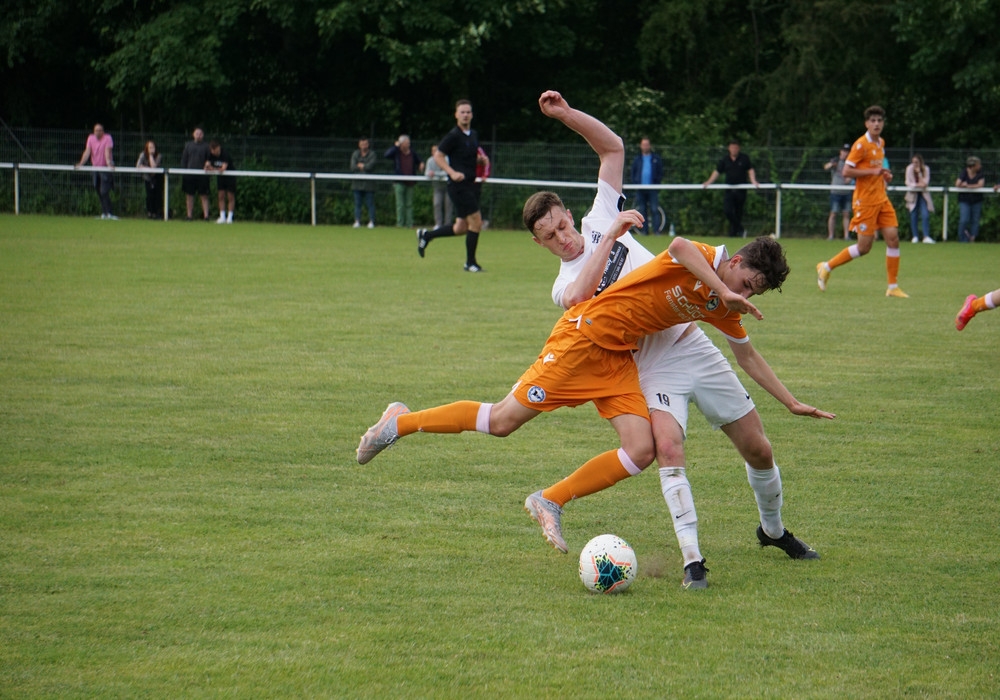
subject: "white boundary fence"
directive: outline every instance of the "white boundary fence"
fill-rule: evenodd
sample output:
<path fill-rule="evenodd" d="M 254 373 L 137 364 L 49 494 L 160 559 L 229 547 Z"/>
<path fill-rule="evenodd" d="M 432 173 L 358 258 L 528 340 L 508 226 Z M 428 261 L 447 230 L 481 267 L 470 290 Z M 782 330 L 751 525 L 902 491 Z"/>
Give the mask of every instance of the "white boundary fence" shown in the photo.
<path fill-rule="evenodd" d="M 74 172 L 86 173 L 107 172 L 138 175 L 164 174 L 164 220 L 169 217 L 169 178 L 173 175 L 197 175 L 214 176 L 219 174 L 197 169 L 167 168 L 105 167 L 17 163 L 0 163 L 0 170 L 13 170 L 14 188 L 13 195 L 15 216 L 20 214 L 20 194 L 19 171 Z M 316 180 L 366 180 L 395 182 L 408 181 L 430 183 L 430 179 L 424 176 L 378 175 L 358 175 L 351 173 L 320 173 L 277 171 L 226 171 L 225 176 L 308 180 L 310 184 L 311 225 L 317 225 Z M 645 189 L 686 191 L 740 189 L 775 190 L 774 235 L 780 238 L 782 217 L 782 190 L 854 191 L 852 186 L 833 186 L 828 184 L 762 183 L 757 189 L 752 185 L 736 185 L 714 184 L 705 188 L 699 184 L 627 185 L 630 191 Z M 516 179 L 490 177 L 489 182 L 498 184 L 528 186 L 554 190 L 570 188 L 594 189 L 594 182 L 580 182 Z M 941 239 L 948 240 L 949 195 L 961 193 L 995 193 L 991 187 L 970 190 L 951 187 L 928 187 L 926 192 L 943 194 L 943 203 Z M 904 192 L 912 190 L 904 186 L 887 186 L 889 192 Z"/>

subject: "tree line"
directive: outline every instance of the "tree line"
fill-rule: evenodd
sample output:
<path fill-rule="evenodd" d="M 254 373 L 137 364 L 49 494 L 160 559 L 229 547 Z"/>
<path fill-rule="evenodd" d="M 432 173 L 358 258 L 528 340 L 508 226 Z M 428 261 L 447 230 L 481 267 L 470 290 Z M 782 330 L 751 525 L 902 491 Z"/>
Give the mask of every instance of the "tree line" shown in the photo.
<path fill-rule="evenodd" d="M 606 0 L 498 0 L 491 2 L 376 0 L 1 0 L 0 116 L 8 125 L 89 129 L 96 120 L 117 131 L 188 133 L 198 123 L 211 132 L 262 135 L 339 136 L 409 133 L 428 139 L 451 127 L 454 100 L 463 96 L 474 101 L 475 125 L 483 136 L 508 141 L 568 141 L 575 136 L 538 115 L 537 96 L 545 89 L 559 89 L 573 105 L 599 116 L 632 142 L 644 135 L 664 144 L 718 145 L 733 136 L 761 146 L 833 145 L 852 140 L 863 131 L 862 111 L 870 104 L 882 104 L 888 112 L 886 137 L 890 145 L 920 148 L 988 148 L 1000 145 L 994 121 L 1000 110 L 1000 46 L 990 35 L 1000 14 L 1000 0 L 640 0 L 629 3 Z"/>

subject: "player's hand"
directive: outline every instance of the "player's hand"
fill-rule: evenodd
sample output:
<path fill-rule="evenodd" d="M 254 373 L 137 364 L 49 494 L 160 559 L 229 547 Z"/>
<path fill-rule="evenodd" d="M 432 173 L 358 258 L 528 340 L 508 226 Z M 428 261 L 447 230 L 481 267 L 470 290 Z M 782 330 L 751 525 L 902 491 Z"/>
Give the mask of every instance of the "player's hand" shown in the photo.
<path fill-rule="evenodd" d="M 633 227 L 642 228 L 644 221 L 644 216 L 637 210 L 633 209 L 620 212 L 613 223 L 611 232 L 615 239 L 619 238 Z"/>
<path fill-rule="evenodd" d="M 452 175 L 450 177 L 453 182 L 459 182 L 464 181 L 465 177 L 464 173 L 463 173 L 457 171 Z"/>
<path fill-rule="evenodd" d="M 891 170 L 886 169 L 882 169 L 881 174 L 882 178 L 886 183 L 890 183 L 892 181 L 893 177 Z"/>
<path fill-rule="evenodd" d="M 570 108 L 568 104 L 558 91 L 549 90 L 542 93 L 539 99 L 539 105 L 543 114 L 549 117 L 557 119 L 562 119 Z"/>
<path fill-rule="evenodd" d="M 727 309 L 743 314 L 747 314 L 751 315 L 758 320 L 763 320 L 763 316 L 756 306 L 740 295 L 728 289 L 720 298 Z"/>
<path fill-rule="evenodd" d="M 796 415 L 821 419 L 834 419 L 836 415 L 819 409 L 815 407 L 804 404 L 800 402 L 796 402 L 789 410 Z"/>

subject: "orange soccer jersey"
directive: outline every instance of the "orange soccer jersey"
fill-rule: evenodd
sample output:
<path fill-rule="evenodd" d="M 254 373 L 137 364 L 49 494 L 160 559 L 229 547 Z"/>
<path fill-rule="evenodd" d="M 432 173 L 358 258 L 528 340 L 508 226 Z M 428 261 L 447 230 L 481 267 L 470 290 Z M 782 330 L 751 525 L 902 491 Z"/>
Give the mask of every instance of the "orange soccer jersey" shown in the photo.
<path fill-rule="evenodd" d="M 885 141 L 880 138 L 876 141 L 872 141 L 867 132 L 855 141 L 846 160 L 846 164 L 852 167 L 868 169 L 873 168 L 881 168 L 885 157 Z M 880 174 L 855 177 L 854 208 L 878 205 L 888 200 L 884 181 Z"/>
<path fill-rule="evenodd" d="M 738 313 L 729 311 L 715 294 L 682 265 L 665 252 L 627 275 L 598 296 L 571 307 L 557 323 L 535 363 L 521 377 L 513 392 L 520 403 L 535 410 L 550 411 L 561 406 L 575 406 L 592 400 L 602 417 L 609 418 L 626 413 L 646 416 L 646 403 L 641 391 L 632 354 L 639 338 L 678 324 L 701 320 L 711 323 L 733 340 L 741 341 L 747 338 Z M 724 248 L 694 243 L 713 268 L 717 269 L 724 260 Z"/>
<path fill-rule="evenodd" d="M 728 310 L 717 296 L 685 267 L 671 258 L 667 250 L 650 262 L 638 268 L 597 297 L 585 301 L 565 311 L 563 319 L 576 322 L 582 333 L 594 343 L 609 350 L 636 350 L 638 338 L 680 324 L 695 321 L 705 321 L 715 326 L 728 337 L 739 342 L 747 337 L 739 313 Z M 716 271 L 725 259 L 725 248 L 693 243 Z"/>

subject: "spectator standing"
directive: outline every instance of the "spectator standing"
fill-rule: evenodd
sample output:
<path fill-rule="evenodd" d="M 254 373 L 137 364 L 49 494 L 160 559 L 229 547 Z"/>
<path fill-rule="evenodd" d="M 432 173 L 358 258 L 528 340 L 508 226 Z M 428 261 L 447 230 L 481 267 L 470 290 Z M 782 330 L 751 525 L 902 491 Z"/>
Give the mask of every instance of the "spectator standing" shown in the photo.
<path fill-rule="evenodd" d="M 185 195 L 186 205 L 186 221 L 193 221 L 194 198 L 197 194 L 201 201 L 203 220 L 209 221 L 209 176 L 202 174 L 184 174 L 182 182 L 182 189 Z M 204 130 L 199 126 L 192 131 L 192 140 L 186 143 L 182 152 L 181 163 L 181 168 L 195 170 L 204 170 L 209 158 L 209 147 L 204 141 Z"/>
<path fill-rule="evenodd" d="M 829 241 L 834 239 L 835 222 L 837 214 L 841 214 L 844 241 L 850 239 L 849 227 L 851 212 L 851 192 L 847 190 L 831 190 L 830 197 L 830 210 L 827 224 Z M 843 144 L 838 155 L 833 158 L 824 165 L 824 169 L 831 171 L 831 186 L 852 186 L 854 183 L 853 179 L 843 177 L 843 170 L 850 151 L 850 144 Z"/>
<path fill-rule="evenodd" d="M 424 173 L 424 163 L 417 153 L 411 149 L 411 140 L 408 135 L 404 134 L 399 136 L 394 145 L 385 152 L 384 157 L 394 160 L 395 174 L 400 175 L 412 176 Z M 396 204 L 396 226 L 412 228 L 414 224 L 413 203 L 414 181 L 402 181 L 393 184 Z"/>
<path fill-rule="evenodd" d="M 664 171 L 662 158 L 652 150 L 650 139 L 643 137 L 640 142 L 640 152 L 632 162 L 631 171 L 632 184 L 651 185 L 657 185 L 662 182 Z M 635 194 L 635 207 L 644 217 L 641 233 L 648 236 L 651 231 L 655 234 L 660 232 L 662 223 L 659 219 L 658 189 L 638 189 Z"/>
<path fill-rule="evenodd" d="M 455 207 L 456 218 L 453 225 L 446 222 L 440 227 L 431 231 L 417 229 L 417 253 L 424 258 L 427 245 L 435 238 L 466 235 L 466 256 L 465 271 L 477 273 L 483 271 L 476 258 L 479 237 L 483 223 L 480 208 L 480 189 L 476 185 L 477 167 L 483 166 L 482 159 L 486 157 L 480 151 L 477 132 L 471 128 L 473 112 L 470 100 L 461 99 L 456 103 L 455 112 L 456 126 L 440 141 L 435 159 L 449 177 L 448 193 Z"/>
<path fill-rule="evenodd" d="M 227 171 L 235 169 L 231 157 L 227 151 L 223 149 L 218 141 L 214 140 L 209 143 L 209 159 L 205 166 L 206 172 L 216 173 L 219 213 L 216 224 L 233 223 L 235 205 L 236 183 L 236 177 L 231 175 L 224 175 Z"/>
<path fill-rule="evenodd" d="M 374 203 L 375 187 L 375 181 L 363 179 L 352 180 L 352 188 L 354 200 L 354 228 L 359 228 L 361 224 L 362 203 L 367 207 L 369 219 L 368 228 L 372 230 L 375 226 L 375 207 Z M 370 141 L 366 138 L 360 138 L 358 144 L 358 148 L 353 152 L 350 162 L 350 171 L 359 174 L 370 174 L 374 172 L 377 160 L 376 155 L 370 148 Z"/>
<path fill-rule="evenodd" d="M 163 185 L 164 177 L 162 172 L 150 172 L 142 174 L 146 194 L 145 205 L 147 218 L 154 219 L 163 219 Z M 157 169 L 161 167 L 162 161 L 162 155 L 158 150 L 154 141 L 148 140 L 145 145 L 136 162 L 136 168 L 143 169 Z"/>
<path fill-rule="evenodd" d="M 453 208 L 451 200 L 447 195 L 447 173 L 437 162 L 435 156 L 438 150 L 437 144 L 431 146 L 431 156 L 426 163 L 425 175 L 432 180 L 433 196 L 434 228 L 440 228 L 446 222 L 451 222 L 453 218 Z"/>
<path fill-rule="evenodd" d="M 728 154 L 719 160 L 715 169 L 708 179 L 703 183 L 703 187 L 707 187 L 715 182 L 720 175 L 724 175 L 726 185 L 745 185 L 748 181 L 755 187 L 759 187 L 754 168 L 749 157 L 741 151 L 740 142 L 735 138 L 730 140 L 727 148 Z M 747 236 L 742 224 L 746 198 L 746 190 L 742 189 L 731 188 L 724 193 L 724 213 L 729 223 L 729 237 Z"/>
<path fill-rule="evenodd" d="M 89 160 L 93 167 L 114 168 L 113 149 L 114 144 L 111 135 L 106 133 L 102 124 L 96 123 L 86 141 L 85 149 L 76 167 L 81 167 Z M 93 186 L 99 197 L 102 212 L 100 218 L 104 219 L 117 220 L 112 211 L 110 193 L 113 186 L 113 180 L 112 173 L 108 171 L 93 172 L 92 179 Z"/>
<path fill-rule="evenodd" d="M 960 242 L 974 242 L 978 234 L 982 204 L 984 197 L 982 193 L 976 192 L 960 192 L 958 196 L 960 214 L 958 230 Z M 955 183 L 955 188 L 974 189 L 985 187 L 985 177 L 981 171 L 982 167 L 980 158 L 971 155 L 966 162 L 966 166 L 960 173 Z"/>
<path fill-rule="evenodd" d="M 928 244 L 936 243 L 930 235 L 929 220 L 929 214 L 934 212 L 933 202 L 930 194 L 927 190 L 930 182 L 930 171 L 920 154 L 915 153 L 905 171 L 905 183 L 908 188 L 914 188 L 905 193 L 905 202 L 910 215 L 912 243 L 922 242 Z M 923 235 L 921 239 L 917 224 L 922 224 Z"/>

